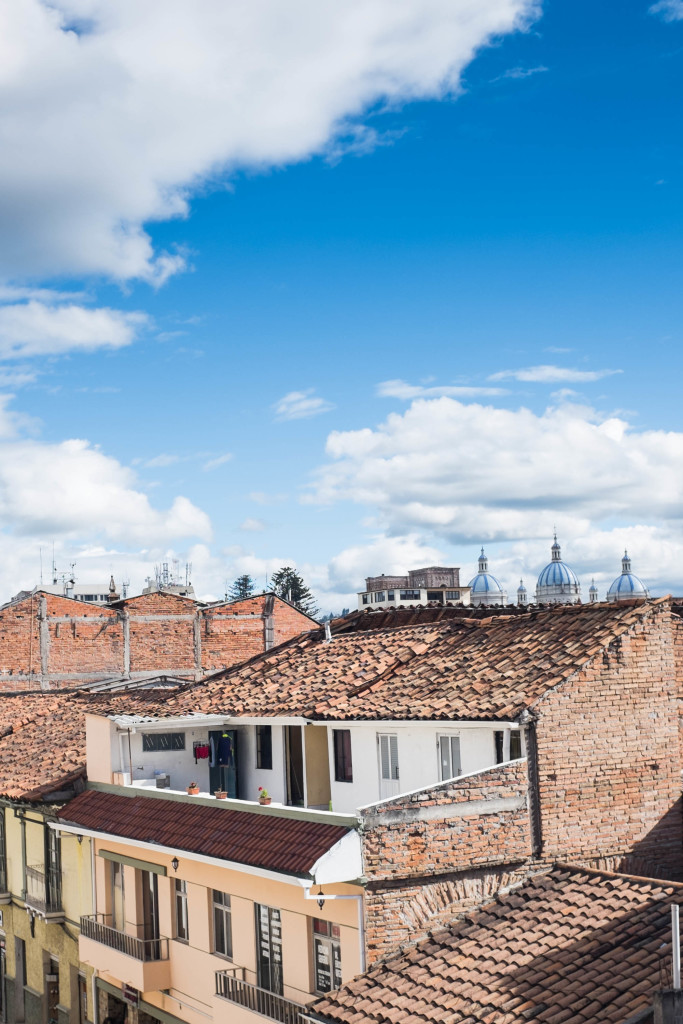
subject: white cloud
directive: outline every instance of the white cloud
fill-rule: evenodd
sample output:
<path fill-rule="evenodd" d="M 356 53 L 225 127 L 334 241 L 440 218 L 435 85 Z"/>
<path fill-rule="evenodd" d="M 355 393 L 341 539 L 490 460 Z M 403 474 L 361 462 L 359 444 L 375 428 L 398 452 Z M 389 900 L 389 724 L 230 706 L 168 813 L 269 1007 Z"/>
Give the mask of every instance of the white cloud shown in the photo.
<path fill-rule="evenodd" d="M 232 453 L 224 453 L 222 455 L 212 458 L 205 462 L 202 468 L 205 471 L 210 471 L 220 467 L 231 461 L 233 457 Z"/>
<path fill-rule="evenodd" d="M 488 380 L 495 381 L 513 379 L 523 382 L 554 383 L 578 383 L 593 382 L 623 372 L 622 370 L 607 369 L 594 371 L 586 371 L 549 365 L 540 365 L 514 370 L 503 370 L 489 376 Z"/>
<path fill-rule="evenodd" d="M 266 506 L 276 504 L 280 504 L 288 500 L 288 495 L 285 493 L 271 493 L 260 491 L 253 491 L 248 494 L 249 499 L 259 505 Z"/>
<path fill-rule="evenodd" d="M 0 277 L 100 272 L 121 279 L 140 277 L 157 284 L 185 265 L 183 253 L 156 252 L 143 226 L 149 221 L 186 216 L 192 192 L 240 168 L 261 169 L 296 162 L 350 143 L 364 149 L 378 141 L 363 115 L 376 104 L 440 97 L 458 90 L 461 72 L 481 47 L 512 31 L 525 28 L 541 7 L 536 0 L 355 0 L 334 4 L 311 0 L 262 0 L 203 0 L 199 5 L 185 0 L 26 0 L 0 5 L 0 85 L 5 98 L 0 116 L 0 219 Z"/>
<path fill-rule="evenodd" d="M 428 545 L 416 533 L 396 537 L 378 536 L 368 543 L 355 545 L 345 549 L 331 559 L 329 563 L 326 590 L 339 592 L 347 598 L 353 595 L 355 608 L 355 594 L 364 587 L 364 581 L 367 576 L 384 574 L 404 574 L 410 569 L 432 564 L 442 564 L 440 551 L 432 545 Z"/>
<path fill-rule="evenodd" d="M 430 386 L 412 385 L 400 379 L 382 381 L 377 385 L 376 392 L 379 397 L 391 397 L 408 400 L 420 397 L 451 397 L 455 398 L 496 396 L 507 393 L 505 389 L 500 388 L 459 385 Z"/>
<path fill-rule="evenodd" d="M 266 528 L 266 523 L 260 519 L 251 517 L 247 517 L 242 522 L 239 527 L 240 530 L 247 532 L 263 532 Z"/>
<path fill-rule="evenodd" d="M 142 462 L 145 467 L 152 468 L 164 468 L 176 464 L 179 460 L 179 456 L 174 454 L 162 453 Z"/>
<path fill-rule="evenodd" d="M 664 21 L 670 22 L 683 20 L 683 0 L 658 0 L 660 1 L 650 6 L 649 13 L 661 16 Z"/>
<path fill-rule="evenodd" d="M 530 68 L 526 68 L 519 66 L 508 69 L 494 81 L 505 79 L 511 79 L 515 80 L 524 79 L 539 73 L 547 72 L 549 69 L 545 66 L 540 65 Z"/>
<path fill-rule="evenodd" d="M 444 399 L 415 401 L 403 415 L 393 414 L 376 428 L 330 433 L 326 448 L 331 461 L 318 471 L 309 501 L 329 504 L 348 499 L 373 509 L 385 530 L 394 536 L 419 531 L 452 541 L 507 540 L 547 537 L 555 521 L 562 532 L 580 535 L 612 519 L 634 522 L 669 521 L 679 525 L 683 507 L 683 433 L 659 431 L 634 431 L 624 419 L 604 416 L 581 406 L 564 404 L 539 416 L 524 408 L 514 411 Z"/>
<path fill-rule="evenodd" d="M 139 312 L 128 313 L 106 308 L 89 309 L 75 304 L 54 306 L 32 299 L 25 303 L 0 306 L 0 359 L 61 354 L 77 350 L 90 351 L 100 348 L 119 348 L 130 344 L 138 332 L 148 321 L 148 316 Z"/>
<path fill-rule="evenodd" d="M 276 414 L 276 420 L 290 420 L 308 418 L 329 411 L 334 408 L 333 404 L 319 396 L 315 396 L 314 389 L 308 389 L 301 391 L 294 391 L 290 392 L 277 401 L 272 407 Z"/>

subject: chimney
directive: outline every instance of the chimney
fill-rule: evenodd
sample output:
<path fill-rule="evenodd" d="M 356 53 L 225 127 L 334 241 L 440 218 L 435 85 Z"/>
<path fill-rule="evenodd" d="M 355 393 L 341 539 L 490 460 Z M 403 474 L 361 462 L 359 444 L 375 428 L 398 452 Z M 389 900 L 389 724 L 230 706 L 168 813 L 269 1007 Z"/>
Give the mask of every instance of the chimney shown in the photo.
<path fill-rule="evenodd" d="M 683 1024 L 683 991 L 679 989 L 667 990 L 656 993 L 654 1001 L 654 1024 Z"/>

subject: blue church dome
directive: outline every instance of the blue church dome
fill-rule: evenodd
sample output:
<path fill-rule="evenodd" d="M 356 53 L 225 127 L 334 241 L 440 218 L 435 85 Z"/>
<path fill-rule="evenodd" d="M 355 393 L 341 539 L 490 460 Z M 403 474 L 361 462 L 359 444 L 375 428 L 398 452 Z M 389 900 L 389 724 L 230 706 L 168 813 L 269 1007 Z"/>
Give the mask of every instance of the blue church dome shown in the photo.
<path fill-rule="evenodd" d="M 622 572 L 611 585 L 607 594 L 607 600 L 611 602 L 633 598 L 649 598 L 649 592 L 642 580 L 631 572 L 631 561 L 626 550 L 622 562 Z"/>
<path fill-rule="evenodd" d="M 471 589 L 471 602 L 476 605 L 506 604 L 507 595 L 498 579 L 488 571 L 488 560 L 482 547 L 480 556 L 478 560 L 478 573 L 468 582 Z"/>
<path fill-rule="evenodd" d="M 560 546 L 555 535 L 553 544 L 551 548 L 551 562 L 546 565 L 538 577 L 536 592 L 536 603 L 577 603 L 580 599 L 580 583 L 574 571 L 562 560 Z"/>

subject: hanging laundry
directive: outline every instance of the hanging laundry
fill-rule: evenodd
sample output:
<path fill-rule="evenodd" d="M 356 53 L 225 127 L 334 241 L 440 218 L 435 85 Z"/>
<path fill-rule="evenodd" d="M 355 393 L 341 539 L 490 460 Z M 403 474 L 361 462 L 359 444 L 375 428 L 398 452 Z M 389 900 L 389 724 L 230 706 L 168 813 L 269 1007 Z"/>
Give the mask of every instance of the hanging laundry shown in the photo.
<path fill-rule="evenodd" d="M 234 767 L 234 746 L 232 737 L 230 733 L 224 732 L 218 740 L 217 749 L 217 764 L 223 766 Z"/>

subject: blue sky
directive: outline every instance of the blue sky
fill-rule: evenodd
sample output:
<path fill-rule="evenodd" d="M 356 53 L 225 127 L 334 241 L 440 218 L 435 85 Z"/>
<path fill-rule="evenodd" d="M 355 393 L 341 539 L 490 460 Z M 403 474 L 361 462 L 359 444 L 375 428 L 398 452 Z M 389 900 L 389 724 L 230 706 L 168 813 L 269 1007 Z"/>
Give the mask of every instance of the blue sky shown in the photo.
<path fill-rule="evenodd" d="M 36 580 L 39 547 L 54 542 L 63 565 L 76 559 L 79 579 L 127 574 L 136 586 L 163 557 L 192 558 L 198 592 L 220 597 L 224 579 L 249 570 L 259 581 L 284 561 L 301 567 L 326 611 L 348 604 L 365 574 L 406 569 L 436 558 L 472 574 L 481 542 L 511 593 L 523 573 L 529 586 L 546 559 L 554 523 L 587 590 L 593 574 L 603 589 L 616 574 L 624 545 L 656 593 L 680 587 L 683 428 L 680 412 L 683 7 L 632 2 L 608 5 L 482 0 L 472 29 L 465 0 L 414 4 L 412 29 L 394 25 L 384 0 L 366 3 L 395 46 L 388 78 L 374 28 L 341 22 L 331 43 L 323 23 L 292 58 L 249 16 L 191 26 L 212 41 L 206 67 L 222 69 L 236 40 L 247 40 L 258 72 L 232 64 L 228 80 L 194 69 L 168 102 L 149 85 L 150 69 L 182 80 L 187 6 L 178 0 L 165 36 L 122 2 L 115 37 L 98 0 L 56 3 L 57 16 L 35 0 L 4 28 L 25 61 L 8 75 L 3 220 L 0 384 L 7 393 L 0 450 L 2 597 Z M 30 75 L 40 33 L 54 58 L 63 102 L 49 125 L 41 111 L 52 84 Z M 119 61 L 128 71 L 138 123 L 129 129 L 111 95 Z M 275 45 L 282 82 L 300 74 L 302 87 L 277 108 L 282 88 L 267 59 Z M 291 5 L 292 32 L 312 11 L 303 0 Z M 335 73 L 328 82 L 318 60 L 329 49 Z M 83 88 L 92 81 L 91 111 L 83 112 Z M 246 87 L 253 105 L 241 116 Z M 111 60 L 111 81 L 98 69 Z"/>

